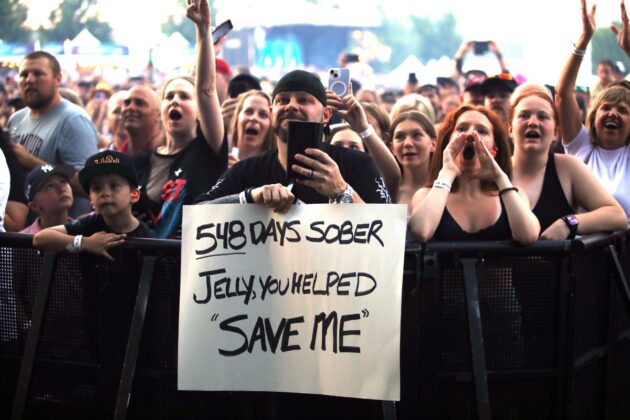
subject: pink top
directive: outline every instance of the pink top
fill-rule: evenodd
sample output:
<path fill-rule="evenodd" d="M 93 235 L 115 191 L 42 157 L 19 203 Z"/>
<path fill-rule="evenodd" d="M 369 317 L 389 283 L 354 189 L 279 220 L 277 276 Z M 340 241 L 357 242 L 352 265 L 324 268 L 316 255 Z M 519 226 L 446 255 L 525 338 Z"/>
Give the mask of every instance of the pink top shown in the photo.
<path fill-rule="evenodd" d="M 39 232 L 43 229 L 40 224 L 40 217 L 38 217 L 31 225 L 25 228 L 18 233 L 30 234 L 34 234 L 33 235 Z M 68 223 L 74 220 L 71 218 L 67 218 Z"/>

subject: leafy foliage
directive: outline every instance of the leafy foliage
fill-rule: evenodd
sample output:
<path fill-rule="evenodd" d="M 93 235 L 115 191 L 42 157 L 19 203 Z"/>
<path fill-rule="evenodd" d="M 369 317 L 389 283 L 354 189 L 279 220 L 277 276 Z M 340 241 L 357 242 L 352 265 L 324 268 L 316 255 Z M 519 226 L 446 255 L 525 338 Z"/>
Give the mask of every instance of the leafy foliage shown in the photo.
<path fill-rule="evenodd" d="M 592 71 L 594 75 L 597 71 L 597 66 L 599 62 L 605 59 L 608 59 L 614 62 L 622 61 L 626 70 L 630 69 L 630 59 L 618 45 L 614 33 L 608 28 L 598 28 L 594 34 L 591 42 L 592 48 L 591 52 L 592 66 Z M 622 23 L 616 22 L 614 23 L 620 28 Z"/>
<path fill-rule="evenodd" d="M 169 36 L 177 31 L 192 44 L 194 44 L 196 39 L 195 24 L 182 13 L 179 14 L 169 16 L 166 22 L 162 23 L 161 28 L 163 33 Z M 214 19 L 216 14 L 215 1 L 213 0 L 209 0 L 209 4 L 212 12 L 213 22 L 212 24 L 215 25 Z M 186 0 L 178 0 L 182 10 L 185 10 L 187 2 Z"/>
<path fill-rule="evenodd" d="M 451 56 L 455 53 L 462 40 L 460 35 L 455 32 L 456 20 L 453 14 L 449 12 L 436 21 L 431 20 L 427 17 L 411 16 L 405 21 L 385 19 L 380 34 L 382 41 L 393 49 L 390 64 L 391 68 L 381 69 L 385 71 L 395 67 L 411 54 L 415 55 L 424 62 L 433 59 L 437 59 L 444 55 Z"/>
<path fill-rule="evenodd" d="M 49 20 L 53 27 L 49 29 L 41 28 L 39 30 L 41 40 L 45 42 L 62 42 L 68 39 L 74 38 L 82 29 L 86 28 L 98 39 L 102 42 L 112 42 L 112 28 L 108 23 L 99 21 L 97 5 L 98 0 L 63 0 L 57 10 L 50 11 Z"/>
<path fill-rule="evenodd" d="M 28 9 L 26 5 L 20 3 L 20 0 L 0 0 L 0 39 L 6 42 L 29 42 L 30 32 L 22 26 L 27 19 Z"/>

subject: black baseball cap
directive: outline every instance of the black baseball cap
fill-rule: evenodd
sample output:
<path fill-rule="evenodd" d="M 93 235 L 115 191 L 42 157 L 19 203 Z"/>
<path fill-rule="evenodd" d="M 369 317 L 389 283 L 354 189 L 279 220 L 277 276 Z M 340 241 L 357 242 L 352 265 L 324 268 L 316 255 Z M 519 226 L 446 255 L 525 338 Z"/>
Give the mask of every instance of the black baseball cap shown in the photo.
<path fill-rule="evenodd" d="M 47 179 L 53 175 L 60 175 L 69 181 L 73 176 L 75 171 L 72 167 L 65 165 L 54 166 L 50 164 L 43 164 L 32 169 L 28 174 L 25 181 L 25 195 L 28 201 L 32 201 L 36 194 L 40 189 L 42 185 Z"/>
<path fill-rule="evenodd" d="M 129 181 L 133 187 L 138 187 L 138 179 L 133 162 L 130 156 L 120 152 L 110 150 L 106 150 L 91 156 L 86 160 L 84 168 L 79 173 L 79 181 L 85 191 L 89 193 L 89 185 L 92 178 L 99 175 L 117 174 L 121 176 Z"/>
<path fill-rule="evenodd" d="M 507 73 L 502 73 L 488 78 L 482 83 L 481 88 L 483 94 L 486 95 L 492 90 L 496 88 L 512 93 L 518 85 L 514 78 L 511 74 Z"/>

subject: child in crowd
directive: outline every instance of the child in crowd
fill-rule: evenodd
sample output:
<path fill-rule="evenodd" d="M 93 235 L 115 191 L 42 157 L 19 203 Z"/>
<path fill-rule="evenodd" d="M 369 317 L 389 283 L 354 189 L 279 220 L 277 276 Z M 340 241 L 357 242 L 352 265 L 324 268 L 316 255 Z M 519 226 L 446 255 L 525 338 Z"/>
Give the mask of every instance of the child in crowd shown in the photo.
<path fill-rule="evenodd" d="M 130 157 L 118 152 L 108 150 L 95 154 L 87 159 L 84 167 L 79 174 L 79 180 L 85 191 L 89 193 L 90 202 L 96 213 L 73 222 L 45 229 L 34 236 L 33 243 L 35 247 L 53 250 L 67 250 L 71 252 L 86 251 L 113 261 L 108 249 L 123 244 L 126 237 L 154 237 L 153 233 L 147 226 L 132 215 L 131 207 L 139 198 L 137 175 Z"/>
<path fill-rule="evenodd" d="M 29 209 L 38 215 L 37 219 L 29 226 L 19 232 L 29 234 L 35 234 L 46 228 L 68 223 L 72 221 L 68 216 L 68 211 L 73 203 L 73 195 L 69 180 L 75 171 L 70 167 L 65 165 L 54 166 L 50 164 L 43 164 L 34 168 L 28 173 L 25 184 L 25 195 L 28 201 Z"/>

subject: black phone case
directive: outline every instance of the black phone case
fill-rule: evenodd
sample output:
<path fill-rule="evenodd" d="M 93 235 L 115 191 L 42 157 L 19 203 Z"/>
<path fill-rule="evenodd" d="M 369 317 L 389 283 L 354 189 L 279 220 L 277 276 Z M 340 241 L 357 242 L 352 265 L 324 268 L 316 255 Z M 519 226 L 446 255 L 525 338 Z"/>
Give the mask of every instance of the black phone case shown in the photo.
<path fill-rule="evenodd" d="M 314 148 L 322 150 L 324 144 L 322 140 L 323 136 L 323 123 L 299 121 L 289 121 L 288 130 L 287 165 L 287 174 L 290 179 L 307 179 L 303 175 L 292 170 L 292 165 L 297 164 L 306 167 L 307 166 L 295 160 L 295 155 L 299 153 L 303 155 L 306 148 Z"/>

